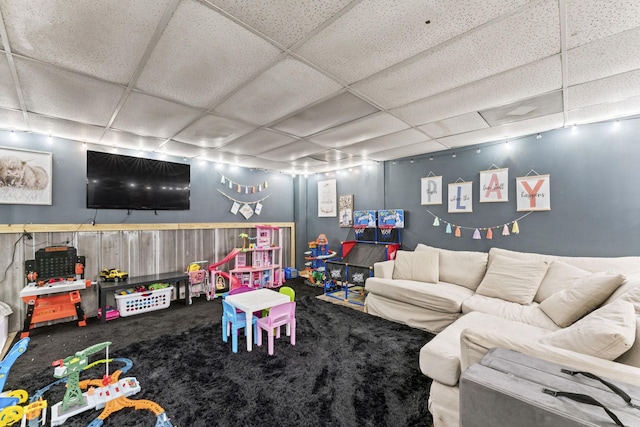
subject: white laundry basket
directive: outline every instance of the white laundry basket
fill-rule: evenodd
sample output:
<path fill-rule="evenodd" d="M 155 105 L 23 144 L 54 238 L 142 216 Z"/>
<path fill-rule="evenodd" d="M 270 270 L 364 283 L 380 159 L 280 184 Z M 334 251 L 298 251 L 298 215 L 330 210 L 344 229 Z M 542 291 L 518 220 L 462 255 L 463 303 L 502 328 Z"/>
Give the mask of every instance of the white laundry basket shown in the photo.
<path fill-rule="evenodd" d="M 169 286 L 169 287 L 157 290 L 150 290 L 143 292 L 139 292 L 123 295 L 116 294 L 115 297 L 120 316 L 124 317 L 146 312 L 162 309 L 169 307 L 173 290 L 173 286 Z"/>

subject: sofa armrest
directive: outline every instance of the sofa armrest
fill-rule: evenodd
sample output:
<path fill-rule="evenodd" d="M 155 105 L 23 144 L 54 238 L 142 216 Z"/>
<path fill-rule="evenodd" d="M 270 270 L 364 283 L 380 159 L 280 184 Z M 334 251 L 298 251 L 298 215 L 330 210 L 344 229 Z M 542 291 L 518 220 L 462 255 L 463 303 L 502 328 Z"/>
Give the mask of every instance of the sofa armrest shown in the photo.
<path fill-rule="evenodd" d="M 394 264 L 394 260 L 383 261 L 374 263 L 374 276 L 380 278 L 389 279 L 393 279 Z"/>
<path fill-rule="evenodd" d="M 461 370 L 463 371 L 471 365 L 479 362 L 483 355 L 492 348 L 504 348 L 514 350 L 528 355 L 572 368 L 587 371 L 606 378 L 634 385 L 640 386 L 640 368 L 635 367 L 612 361 L 540 343 L 534 340 L 501 335 L 500 333 L 484 331 L 477 329 L 469 328 L 462 331 L 460 338 L 461 360 Z"/>

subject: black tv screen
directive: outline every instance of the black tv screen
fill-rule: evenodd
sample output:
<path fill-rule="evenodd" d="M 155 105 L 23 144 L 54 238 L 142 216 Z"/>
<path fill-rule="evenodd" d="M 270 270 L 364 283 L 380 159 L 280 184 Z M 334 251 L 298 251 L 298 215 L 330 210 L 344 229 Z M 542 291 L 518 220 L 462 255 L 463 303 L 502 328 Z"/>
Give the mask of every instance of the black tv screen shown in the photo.
<path fill-rule="evenodd" d="M 93 151 L 87 151 L 87 208 L 104 209 L 151 210 L 190 210 L 190 165 Z"/>

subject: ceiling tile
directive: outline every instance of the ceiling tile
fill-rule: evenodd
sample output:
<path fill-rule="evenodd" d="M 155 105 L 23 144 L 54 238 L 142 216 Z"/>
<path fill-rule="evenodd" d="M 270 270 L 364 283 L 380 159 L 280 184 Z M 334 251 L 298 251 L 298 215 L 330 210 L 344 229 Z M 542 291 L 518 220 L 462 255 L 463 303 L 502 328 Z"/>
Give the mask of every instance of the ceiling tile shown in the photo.
<path fill-rule="evenodd" d="M 419 127 L 432 138 L 440 138 L 446 136 L 472 131 L 490 127 L 480 114 L 475 112 L 434 122 Z"/>
<path fill-rule="evenodd" d="M 350 0 L 324 0 L 320 3 L 313 1 L 306 2 L 302 1 L 284 2 L 259 2 L 253 1 L 245 2 L 234 0 L 210 0 L 215 4 L 228 13 L 244 23 L 286 47 L 290 47 L 305 36 L 323 22 L 328 19 L 352 1 Z"/>
<path fill-rule="evenodd" d="M 365 101 L 349 92 L 343 92 L 343 93 L 314 105 L 282 121 L 271 126 L 272 128 L 298 136 L 303 137 L 334 127 L 379 111 L 380 110 Z"/>
<path fill-rule="evenodd" d="M 481 111 L 479 112 L 483 119 L 492 126 L 497 126 L 502 124 L 525 120 L 537 117 L 546 116 L 563 111 L 563 96 L 561 91 L 556 91 L 550 93 L 519 101 L 506 105 Z"/>
<path fill-rule="evenodd" d="M 163 138 L 169 138 L 173 136 L 190 123 L 202 115 L 202 110 L 200 110 L 137 92 L 131 92 L 124 103 L 112 125 L 113 128 L 127 131 L 142 135 L 153 136 Z"/>
<path fill-rule="evenodd" d="M 208 114 L 191 124 L 174 137 L 175 140 L 192 144 L 197 146 L 214 148 L 219 147 L 255 129 L 256 127 L 237 122 L 233 120 L 214 115 Z"/>
<path fill-rule="evenodd" d="M 173 99 L 185 104 L 205 108 L 211 107 L 235 89 L 237 85 L 247 81 L 279 56 L 281 51 L 253 33 L 224 17 L 209 7 L 193 0 L 185 0 L 180 3 L 157 44 L 138 80 L 137 87 L 147 92 L 167 98 Z"/>
<path fill-rule="evenodd" d="M 341 151 L 360 156 L 365 158 L 372 153 L 378 152 L 426 141 L 430 138 L 423 133 L 415 129 L 407 129 L 395 133 L 371 139 L 350 145 L 342 147 Z"/>
<path fill-rule="evenodd" d="M 11 129 L 28 131 L 29 129 L 27 126 L 22 112 L 17 110 L 4 109 L 0 108 L 0 129 Z"/>
<path fill-rule="evenodd" d="M 444 46 L 435 49 L 401 66 L 386 70 L 366 80 L 353 85 L 353 89 L 386 108 L 392 108 L 497 74 L 559 53 L 560 45 L 558 37 L 559 25 L 557 3 L 548 1 L 536 4 L 520 13 L 513 15 L 472 32 Z"/>
<path fill-rule="evenodd" d="M 5 55 L 0 55 L 0 107 L 16 109 L 21 109 L 13 78 Z"/>
<path fill-rule="evenodd" d="M 224 150 L 235 154 L 256 155 L 290 144 L 298 140 L 294 138 L 272 131 L 261 129 L 249 133 L 236 139 L 230 144 L 224 146 Z"/>
<path fill-rule="evenodd" d="M 106 125 L 124 92 L 122 87 L 39 63 L 15 58 L 16 68 L 28 111 L 89 124 Z"/>
<path fill-rule="evenodd" d="M 349 154 L 338 150 L 326 150 L 326 151 L 313 154 L 308 156 L 309 158 L 314 159 L 318 161 L 327 163 L 328 162 L 334 162 L 346 159 L 353 157 Z"/>
<path fill-rule="evenodd" d="M 256 157 L 248 156 L 244 157 L 238 165 L 244 168 L 253 168 L 270 170 L 279 171 L 283 171 L 290 170 L 291 166 L 285 162 L 281 162 L 271 161 Z"/>
<path fill-rule="evenodd" d="M 62 119 L 43 116 L 35 114 L 29 114 L 29 121 L 33 132 L 49 135 L 54 135 L 58 137 L 81 142 L 96 143 L 100 142 L 103 132 L 103 128 L 96 126 Z"/>
<path fill-rule="evenodd" d="M 326 166 L 327 161 L 317 159 L 309 156 L 305 156 L 298 159 L 291 163 L 297 168 L 300 169 L 308 169 L 312 167 Z"/>
<path fill-rule="evenodd" d="M 570 86 L 640 68 L 640 55 L 638 55 L 638 46 L 640 46 L 640 27 L 587 45 L 583 45 L 568 52 L 568 82 Z"/>
<path fill-rule="evenodd" d="M 269 160 L 291 162 L 302 157 L 308 156 L 316 153 L 325 151 L 326 148 L 317 145 L 303 140 L 299 140 L 290 144 L 262 153 L 260 156 Z"/>
<path fill-rule="evenodd" d="M 242 166 L 243 160 L 251 156 L 242 155 L 238 155 L 233 153 L 226 152 L 222 150 L 218 149 L 209 149 L 198 157 L 206 160 L 222 164 L 228 164 L 236 166 Z"/>
<path fill-rule="evenodd" d="M 592 105 L 581 108 L 568 111 L 568 123 L 574 123 L 578 124 L 589 123 L 623 117 L 627 117 L 640 114 L 640 96 L 635 96 L 629 98 L 614 102 Z"/>
<path fill-rule="evenodd" d="M 391 111 L 414 125 L 420 125 L 457 116 L 484 109 L 509 104 L 517 100 L 529 98 L 537 94 L 550 92 L 562 88 L 562 72 L 560 54 L 548 58 L 464 86 L 396 108 Z"/>
<path fill-rule="evenodd" d="M 567 13 L 567 47 L 571 49 L 627 30 L 640 25 L 640 2 L 633 0 L 615 0 L 611 1 L 591 0 L 565 0 Z"/>
<path fill-rule="evenodd" d="M 206 156 L 210 151 L 208 148 L 186 143 L 181 142 L 173 140 L 169 140 L 155 150 L 161 153 L 171 156 L 181 157 L 186 159 L 202 156 Z"/>
<path fill-rule="evenodd" d="M 126 84 L 131 78 L 136 67 L 149 43 L 170 0 L 141 0 L 133 2 L 97 2 L 93 0 L 76 0 L 72 2 L 48 0 L 1 1 L 0 7 L 13 52 L 111 81 Z"/>
<path fill-rule="evenodd" d="M 547 116 L 530 119 L 489 128 L 437 139 L 442 144 L 449 147 L 458 147 L 496 141 L 512 139 L 558 128 L 564 125 L 563 113 L 558 113 Z"/>
<path fill-rule="evenodd" d="M 325 147 L 332 148 L 339 148 L 369 139 L 399 131 L 408 128 L 408 125 L 390 114 L 386 113 L 378 113 L 342 125 L 328 130 L 308 138 L 308 140 Z"/>
<path fill-rule="evenodd" d="M 634 97 L 640 95 L 640 70 L 633 71 L 570 87 L 568 93 L 568 109 L 571 110 L 597 104 L 617 102 L 630 97 Z"/>
<path fill-rule="evenodd" d="M 425 153 L 443 150 L 448 148 L 435 141 L 427 141 L 425 142 L 419 143 L 374 153 L 369 157 L 373 160 L 380 161 L 386 161 L 413 156 L 417 156 Z"/>
<path fill-rule="evenodd" d="M 246 121 L 261 125 L 267 124 L 296 111 L 308 104 L 312 103 L 337 91 L 341 88 L 339 84 L 300 61 L 288 57 L 278 63 L 236 92 L 214 109 L 219 114 L 231 117 L 242 118 Z"/>
<path fill-rule="evenodd" d="M 316 35 L 298 49 L 298 53 L 309 59 L 344 81 L 352 83 L 446 41 L 473 28 L 495 18 L 501 14 L 527 3 L 523 0 L 517 1 L 492 0 L 483 2 L 455 1 L 425 2 L 421 0 L 390 1 L 386 0 L 366 0 L 361 2 Z M 428 19 L 431 23 L 425 24 Z"/>
<path fill-rule="evenodd" d="M 102 144 L 108 145 L 113 147 L 126 148 L 133 150 L 138 150 L 151 152 L 156 151 L 161 151 L 160 148 L 165 141 L 165 139 L 141 136 L 122 131 L 110 130 L 106 132 L 101 141 Z"/>

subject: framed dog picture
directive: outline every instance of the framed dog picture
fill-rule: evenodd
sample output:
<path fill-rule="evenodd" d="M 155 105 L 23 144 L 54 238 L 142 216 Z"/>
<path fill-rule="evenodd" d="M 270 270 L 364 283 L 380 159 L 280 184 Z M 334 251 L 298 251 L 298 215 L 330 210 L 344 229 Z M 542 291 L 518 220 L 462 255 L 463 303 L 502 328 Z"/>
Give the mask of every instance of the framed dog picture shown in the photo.
<path fill-rule="evenodd" d="M 52 153 L 0 147 L 0 204 L 9 204 L 52 205 Z"/>

